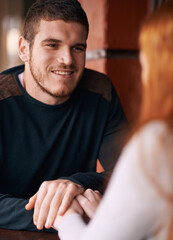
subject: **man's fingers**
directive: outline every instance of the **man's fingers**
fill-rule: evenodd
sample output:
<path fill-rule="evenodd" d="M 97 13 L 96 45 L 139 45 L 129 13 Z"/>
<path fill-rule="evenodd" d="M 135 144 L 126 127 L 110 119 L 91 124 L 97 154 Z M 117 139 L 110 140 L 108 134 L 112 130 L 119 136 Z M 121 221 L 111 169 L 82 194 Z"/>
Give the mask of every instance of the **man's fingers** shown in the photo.
<path fill-rule="evenodd" d="M 70 205 L 73 199 L 78 195 L 84 192 L 83 186 L 82 188 L 80 185 L 73 184 L 75 183 L 70 183 L 68 186 L 68 188 L 64 196 L 60 207 L 58 213 L 59 215 L 63 215 L 66 211 Z"/>
<path fill-rule="evenodd" d="M 60 180 L 47 181 L 43 182 L 40 187 L 38 192 L 30 199 L 28 204 L 26 205 L 26 209 L 29 210 L 33 208 L 34 207 L 33 221 L 37 228 L 37 229 L 41 230 L 44 226 L 47 228 L 53 227 L 52 226 L 57 215 L 57 213 L 63 215 L 68 208 L 71 204 L 74 198 L 79 194 L 83 193 L 84 191 L 83 187 L 80 185 L 65 179 L 58 179 Z"/>
<path fill-rule="evenodd" d="M 41 186 L 39 190 L 39 194 L 36 201 L 35 205 L 34 216 L 34 223 L 37 227 L 39 230 L 43 228 L 44 225 L 47 229 L 51 227 L 59 210 L 59 206 L 61 209 L 62 213 L 64 213 L 70 205 L 75 196 L 80 193 L 84 191 L 84 190 L 81 186 L 66 180 L 67 181 L 58 181 L 44 182 Z"/>
<path fill-rule="evenodd" d="M 30 198 L 28 203 L 26 204 L 25 209 L 28 210 L 32 210 L 30 209 L 34 208 L 35 203 L 37 198 L 37 193 Z"/>
<path fill-rule="evenodd" d="M 43 188 L 39 188 L 41 189 L 39 190 L 37 198 L 35 203 L 34 210 L 33 221 L 35 225 L 37 225 L 37 221 L 40 213 L 40 210 L 42 203 L 43 202 L 45 197 L 47 193 L 47 189 Z"/>
<path fill-rule="evenodd" d="M 61 205 L 62 199 L 59 195 L 59 193 L 56 193 L 56 194 L 52 200 L 49 211 L 47 219 L 45 225 L 46 228 L 48 228 L 52 227 L 54 221 L 57 215 L 58 210 L 60 205 Z"/>
<path fill-rule="evenodd" d="M 68 192 L 67 192 L 64 197 L 62 202 L 58 211 L 58 215 L 63 215 L 70 205 L 74 197 L 74 194 L 73 196 Z"/>
<path fill-rule="evenodd" d="M 41 206 L 39 210 L 39 213 L 37 217 L 37 227 L 38 229 L 42 229 L 44 227 L 47 220 L 48 215 L 49 215 L 51 203 L 54 196 L 54 195 L 55 194 L 51 193 L 48 192 L 46 196 L 45 196 L 43 201 L 42 202 Z M 54 211 L 55 213 L 55 208 Z"/>

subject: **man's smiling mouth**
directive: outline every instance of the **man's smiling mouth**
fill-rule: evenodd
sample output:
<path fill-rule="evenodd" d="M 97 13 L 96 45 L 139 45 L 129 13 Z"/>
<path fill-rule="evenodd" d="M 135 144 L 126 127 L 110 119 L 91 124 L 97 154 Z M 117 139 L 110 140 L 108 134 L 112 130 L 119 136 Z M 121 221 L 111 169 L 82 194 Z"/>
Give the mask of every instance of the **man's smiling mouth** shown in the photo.
<path fill-rule="evenodd" d="M 58 75 L 69 75 L 73 74 L 73 71 L 66 71 L 59 70 L 55 71 L 51 71 L 54 73 Z"/>

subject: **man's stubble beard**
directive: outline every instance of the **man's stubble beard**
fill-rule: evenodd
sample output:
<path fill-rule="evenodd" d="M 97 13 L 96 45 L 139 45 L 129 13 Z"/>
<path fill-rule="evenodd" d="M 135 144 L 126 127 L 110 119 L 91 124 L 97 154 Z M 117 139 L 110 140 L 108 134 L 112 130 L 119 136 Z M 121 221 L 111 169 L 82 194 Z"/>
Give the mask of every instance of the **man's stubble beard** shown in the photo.
<path fill-rule="evenodd" d="M 58 98 L 62 98 L 66 97 L 64 98 L 70 97 L 72 93 L 75 90 L 73 89 L 74 90 L 67 92 L 69 93 L 63 93 L 63 90 L 60 94 L 57 90 L 57 93 L 56 91 L 54 92 L 50 89 L 48 87 L 44 86 L 44 76 L 40 71 L 39 69 L 35 67 L 34 61 L 32 57 L 32 53 L 29 55 L 31 56 L 29 62 L 29 66 L 31 74 L 34 80 L 40 89 L 44 92 L 53 97 Z"/>
<path fill-rule="evenodd" d="M 49 95 L 57 98 L 60 97 L 58 94 L 59 93 L 53 92 L 45 86 L 44 86 L 43 82 L 44 84 L 44 76 L 40 71 L 39 69 L 35 67 L 34 61 L 32 59 L 32 54 L 29 62 L 30 71 L 33 78 L 38 87 L 45 93 L 47 93 Z"/>

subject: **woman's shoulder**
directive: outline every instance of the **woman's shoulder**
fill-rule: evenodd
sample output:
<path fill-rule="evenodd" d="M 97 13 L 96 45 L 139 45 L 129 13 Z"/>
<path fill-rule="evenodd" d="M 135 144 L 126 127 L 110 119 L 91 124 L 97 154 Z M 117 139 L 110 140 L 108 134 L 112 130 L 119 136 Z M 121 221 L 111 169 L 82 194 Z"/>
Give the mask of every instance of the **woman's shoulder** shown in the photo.
<path fill-rule="evenodd" d="M 141 173 L 145 173 L 148 172 L 162 184 L 168 186 L 164 181 L 169 182 L 171 177 L 171 173 L 170 169 L 172 161 L 172 153 L 173 135 L 171 130 L 165 122 L 161 121 L 151 121 L 141 128 L 132 138 L 127 148 L 126 154 L 131 155 L 131 164 L 136 167 L 133 168 L 137 170 Z M 127 153 L 132 153 L 128 154 Z"/>
<path fill-rule="evenodd" d="M 121 158 L 122 159 L 126 159 L 127 163 L 128 164 L 130 163 L 137 166 L 141 166 L 141 162 L 145 162 L 145 164 L 147 164 L 152 165 L 152 164 L 157 162 L 161 162 L 165 165 L 165 159 L 169 155 L 170 151 L 172 148 L 172 142 L 173 137 L 166 123 L 162 121 L 151 121 L 143 126 L 143 127 L 134 134 L 125 147 L 122 153 Z"/>
<path fill-rule="evenodd" d="M 127 145 L 128 148 L 134 147 L 139 149 L 142 151 L 147 152 L 151 150 L 152 151 L 154 146 L 158 148 L 162 148 L 168 141 L 171 135 L 172 135 L 169 129 L 167 124 L 163 121 L 155 120 L 156 121 L 151 121 L 146 124 L 139 129 L 132 137 Z"/>

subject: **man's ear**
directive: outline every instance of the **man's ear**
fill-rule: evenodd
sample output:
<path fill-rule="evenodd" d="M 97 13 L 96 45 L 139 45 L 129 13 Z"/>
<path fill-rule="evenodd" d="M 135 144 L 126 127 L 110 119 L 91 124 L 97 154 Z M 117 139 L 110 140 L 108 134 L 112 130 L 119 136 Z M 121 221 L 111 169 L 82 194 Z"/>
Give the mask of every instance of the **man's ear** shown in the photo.
<path fill-rule="evenodd" d="M 24 62 L 28 62 L 29 60 L 29 44 L 27 40 L 22 36 L 21 36 L 19 40 L 19 48 L 18 52 L 20 59 Z"/>

